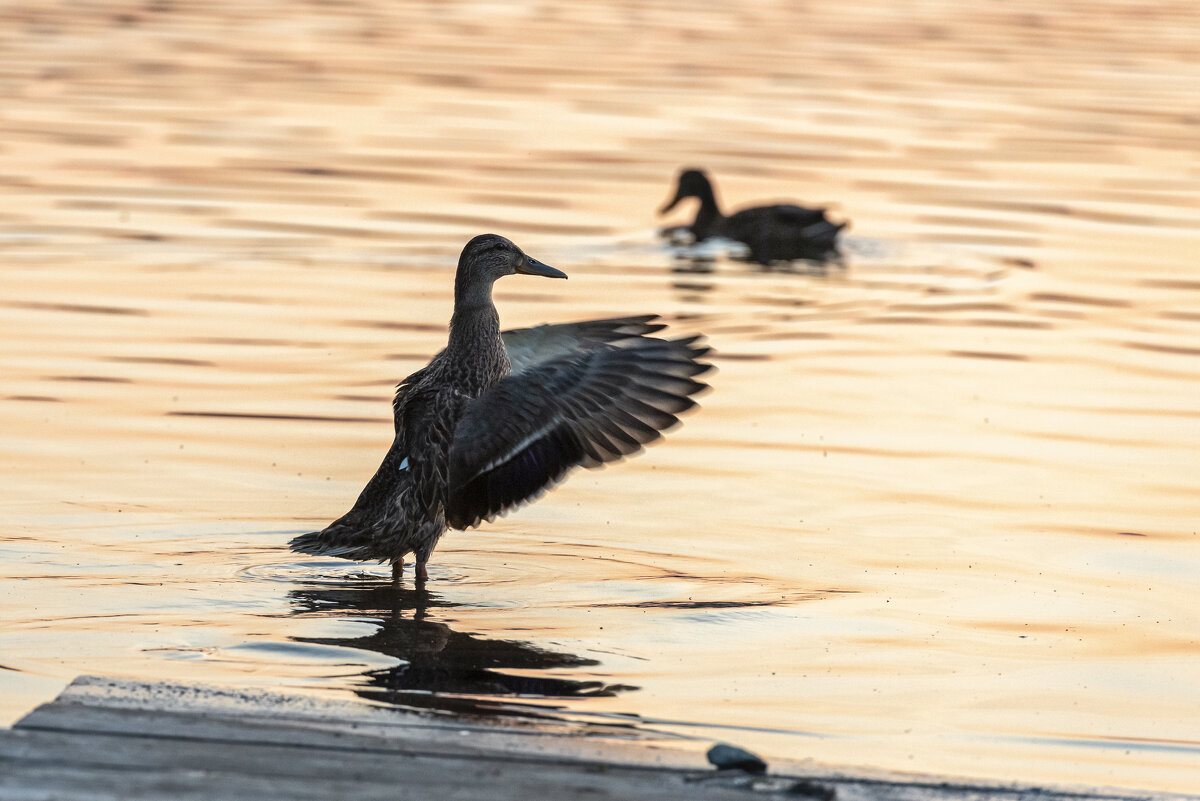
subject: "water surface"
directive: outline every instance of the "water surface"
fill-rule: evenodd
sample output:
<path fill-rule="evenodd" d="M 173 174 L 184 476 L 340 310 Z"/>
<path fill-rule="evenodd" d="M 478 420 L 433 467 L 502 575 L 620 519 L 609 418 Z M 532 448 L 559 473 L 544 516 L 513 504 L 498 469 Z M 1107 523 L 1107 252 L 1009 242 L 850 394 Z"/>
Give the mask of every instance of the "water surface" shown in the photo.
<path fill-rule="evenodd" d="M 850 6 L 627 4 L 108 5 L 4 11 L 0 245 L 5 290 L 0 295 L 0 510 L 0 708 L 11 722 L 81 672 L 270 686 L 440 711 L 567 717 L 594 724 L 729 740 L 777 756 L 979 776 L 1185 790 L 1200 787 L 1200 578 L 1200 317 L 1197 21 L 1191 3 L 1104 3 L 1055 13 L 1033 3 L 893 8 L 867 0 Z M 716 349 L 713 391 L 666 443 L 630 463 L 578 474 L 541 501 L 477 532 L 448 534 L 434 556 L 428 588 L 390 592 L 383 567 L 295 556 L 285 542 L 345 512 L 391 442 L 390 390 L 443 345 L 454 259 L 468 237 L 489 230 L 507 235 L 572 280 L 504 279 L 495 293 L 506 326 L 655 311 L 680 333 L 705 332 Z M 853 223 L 843 265 L 766 270 L 722 258 L 687 260 L 655 240 L 653 214 L 683 164 L 707 166 L 730 205 L 772 197 L 830 204 Z"/>

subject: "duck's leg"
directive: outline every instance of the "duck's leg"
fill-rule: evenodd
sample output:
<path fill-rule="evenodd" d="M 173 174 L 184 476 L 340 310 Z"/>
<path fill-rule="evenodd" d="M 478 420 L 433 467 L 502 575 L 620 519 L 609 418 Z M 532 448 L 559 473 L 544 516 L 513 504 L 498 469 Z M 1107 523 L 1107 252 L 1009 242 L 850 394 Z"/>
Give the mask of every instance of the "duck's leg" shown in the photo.
<path fill-rule="evenodd" d="M 415 575 L 418 586 L 422 586 L 428 579 L 427 564 L 431 556 L 437 541 L 437 535 L 424 540 L 413 552 L 415 567 Z"/>
<path fill-rule="evenodd" d="M 401 584 L 402 580 L 404 563 L 402 558 L 392 563 L 392 580 L 393 586 L 398 588 Z"/>

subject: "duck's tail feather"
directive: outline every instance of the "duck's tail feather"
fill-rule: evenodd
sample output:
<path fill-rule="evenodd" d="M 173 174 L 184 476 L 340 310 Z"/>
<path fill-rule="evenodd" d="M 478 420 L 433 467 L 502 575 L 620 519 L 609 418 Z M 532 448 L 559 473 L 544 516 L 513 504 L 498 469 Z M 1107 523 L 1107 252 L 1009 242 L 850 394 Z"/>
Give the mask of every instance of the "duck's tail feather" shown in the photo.
<path fill-rule="evenodd" d="M 347 520 L 348 515 L 332 523 L 323 530 L 306 533 L 293 538 L 289 543 L 289 547 L 296 552 L 355 560 L 369 560 L 375 558 L 371 554 L 372 538 L 370 532 L 354 522 Z"/>

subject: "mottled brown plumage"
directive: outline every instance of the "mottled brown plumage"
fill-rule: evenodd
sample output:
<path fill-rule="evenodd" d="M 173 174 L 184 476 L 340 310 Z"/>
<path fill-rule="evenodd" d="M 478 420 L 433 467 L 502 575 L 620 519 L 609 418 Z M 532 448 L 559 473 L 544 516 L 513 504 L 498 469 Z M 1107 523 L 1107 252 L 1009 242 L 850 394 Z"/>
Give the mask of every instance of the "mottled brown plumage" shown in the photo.
<path fill-rule="evenodd" d="M 709 350 L 695 337 L 665 341 L 648 335 L 665 328 L 651 315 L 501 331 L 490 293 L 497 278 L 516 273 L 565 278 L 565 274 L 532 259 L 503 236 L 483 235 L 470 240 L 460 257 L 455 284 L 455 301 L 447 347 L 398 385 L 394 401 L 395 438 L 383 462 L 350 511 L 323 530 L 299 536 L 289 543 L 294 550 L 358 560 L 390 562 L 397 581 L 406 555 L 414 554 L 419 581 L 426 578 L 426 563 L 446 527 L 469 528 L 539 496 L 575 466 L 593 467 L 633 454 L 679 420 L 675 415 L 695 404 L 690 397 L 706 386 L 693 379 L 711 368 L 698 360 Z"/>

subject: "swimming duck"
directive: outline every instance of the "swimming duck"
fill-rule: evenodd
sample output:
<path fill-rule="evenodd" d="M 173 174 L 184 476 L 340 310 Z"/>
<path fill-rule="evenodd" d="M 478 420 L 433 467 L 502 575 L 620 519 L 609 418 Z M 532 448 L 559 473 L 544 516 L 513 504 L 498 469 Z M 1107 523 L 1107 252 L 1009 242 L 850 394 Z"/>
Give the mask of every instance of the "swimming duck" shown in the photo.
<path fill-rule="evenodd" d="M 666 233 L 687 232 L 695 243 L 716 235 L 741 242 L 748 246 L 750 260 L 763 264 L 798 259 L 823 259 L 836 254 L 836 240 L 839 233 L 848 223 L 835 223 L 826 218 L 826 209 L 785 204 L 747 208 L 726 217 L 721 213 L 711 181 L 703 170 L 691 168 L 680 172 L 674 197 L 658 211 L 660 215 L 668 213 L 683 199 L 693 197 L 699 199 L 700 205 L 695 220 L 691 225 L 665 229 Z"/>
<path fill-rule="evenodd" d="M 425 366 L 399 383 L 393 400 L 394 440 L 381 465 L 349 512 L 322 530 L 295 537 L 289 544 L 296 551 L 356 560 L 391 562 L 393 581 L 399 584 L 406 555 L 414 554 L 418 582 L 427 579 L 427 561 L 446 528 L 468 529 L 538 497 L 577 466 L 593 468 L 638 452 L 678 421 L 677 414 L 695 405 L 691 397 L 707 386 L 693 379 L 712 367 L 699 359 L 709 351 L 696 336 L 670 340 L 648 336 L 664 328 L 653 314 L 501 331 L 492 293 L 494 281 L 514 273 L 564 279 L 566 274 L 528 256 L 507 238 L 487 233 L 468 241 L 458 260 L 448 345 Z"/>

